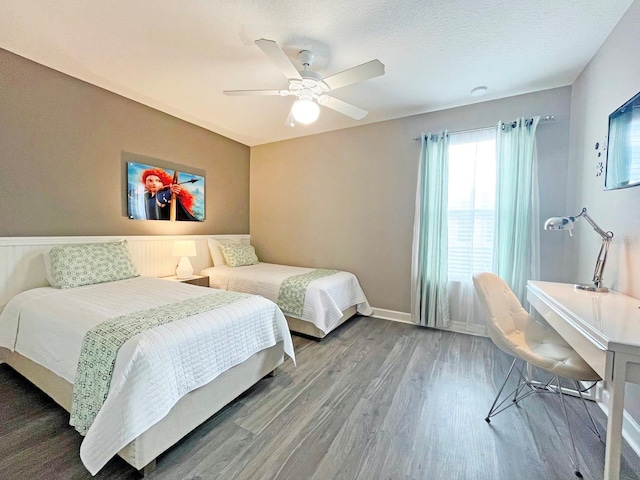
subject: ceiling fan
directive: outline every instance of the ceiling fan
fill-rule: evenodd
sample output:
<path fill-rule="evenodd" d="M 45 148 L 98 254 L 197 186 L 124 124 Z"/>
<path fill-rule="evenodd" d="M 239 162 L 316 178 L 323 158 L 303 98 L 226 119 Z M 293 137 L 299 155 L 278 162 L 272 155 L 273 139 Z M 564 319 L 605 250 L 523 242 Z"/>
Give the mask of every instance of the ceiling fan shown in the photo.
<path fill-rule="evenodd" d="M 285 124 L 289 126 L 295 126 L 294 120 L 305 124 L 314 122 L 319 117 L 319 108 L 318 104 L 332 109 L 357 120 L 364 118 L 369 113 L 365 110 L 331 96 L 330 92 L 339 88 L 385 74 L 384 65 L 377 59 L 343 71 L 325 78 L 309 69 L 314 59 L 314 53 L 308 50 L 299 51 L 298 58 L 304 69 L 299 72 L 281 48 L 273 40 L 259 39 L 254 42 L 287 77 L 289 83 L 288 89 L 264 90 L 227 90 L 222 93 L 231 96 L 258 96 L 263 95 L 292 96 L 296 97 Z"/>

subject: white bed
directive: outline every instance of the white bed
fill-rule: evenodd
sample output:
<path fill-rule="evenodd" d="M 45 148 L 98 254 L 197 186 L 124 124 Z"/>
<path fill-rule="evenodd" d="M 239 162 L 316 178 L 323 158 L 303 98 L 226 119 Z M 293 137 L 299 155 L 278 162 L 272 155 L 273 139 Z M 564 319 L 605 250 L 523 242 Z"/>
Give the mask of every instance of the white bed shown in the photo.
<path fill-rule="evenodd" d="M 149 471 L 155 467 L 155 458 L 229 402 L 273 370 L 284 360 L 284 353 L 294 358 L 292 342 L 283 314 L 273 302 L 257 296 L 248 296 L 232 303 L 165 324 L 142 333 L 127 341 L 119 350 L 107 399 L 83 441 L 80 455 L 87 469 L 94 475 L 113 455 L 118 454 L 135 468 Z M 215 293 L 212 289 L 147 277 L 135 278 L 65 289 L 42 287 L 20 293 L 6 305 L 0 316 L 0 354 L 1 358 L 48 394 L 65 409 L 70 410 L 73 385 L 83 337 L 87 331 L 102 321 L 134 312 Z"/>
<path fill-rule="evenodd" d="M 355 275 L 348 272 L 342 271 L 314 280 L 309 284 L 305 294 L 302 315 L 285 314 L 290 330 L 317 338 L 323 338 L 330 332 L 357 313 L 371 316 L 372 310 Z M 316 269 L 266 263 L 261 262 L 253 265 L 230 267 L 226 265 L 219 265 L 205 269 L 200 273 L 209 277 L 209 287 L 259 295 L 277 303 L 281 284 L 286 278 L 311 272 Z"/>

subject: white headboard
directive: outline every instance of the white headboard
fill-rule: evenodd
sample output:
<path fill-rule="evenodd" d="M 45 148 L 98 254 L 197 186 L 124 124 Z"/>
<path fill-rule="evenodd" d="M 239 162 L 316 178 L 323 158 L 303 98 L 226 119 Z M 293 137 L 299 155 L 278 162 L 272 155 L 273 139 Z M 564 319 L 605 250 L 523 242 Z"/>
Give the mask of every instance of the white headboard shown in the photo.
<path fill-rule="evenodd" d="M 190 258 L 195 274 L 212 265 L 207 243 L 208 238 L 248 244 L 251 236 L 247 235 L 210 235 L 150 236 L 107 236 L 85 237 L 0 237 L 0 310 L 16 294 L 29 289 L 49 285 L 45 277 L 43 260 L 41 253 L 49 250 L 56 245 L 79 243 L 90 243 L 114 241 L 127 239 L 132 258 L 140 274 L 150 276 L 169 276 L 174 274 L 179 259 L 172 256 L 173 244 L 174 240 L 195 240 L 197 256 Z"/>

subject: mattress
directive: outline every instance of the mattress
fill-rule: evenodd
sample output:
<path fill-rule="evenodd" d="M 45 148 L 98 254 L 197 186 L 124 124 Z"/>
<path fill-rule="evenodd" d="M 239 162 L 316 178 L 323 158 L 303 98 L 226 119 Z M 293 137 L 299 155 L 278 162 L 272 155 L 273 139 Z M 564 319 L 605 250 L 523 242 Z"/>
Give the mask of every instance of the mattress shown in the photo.
<path fill-rule="evenodd" d="M 364 315 L 372 315 L 372 310 L 360 285 L 355 275 L 349 272 L 341 272 L 314 280 L 309 284 L 305 297 L 302 316 L 296 318 L 311 323 L 326 334 L 335 328 L 339 324 L 344 311 L 350 307 L 355 306 L 358 313 Z M 200 275 L 207 275 L 210 279 L 210 287 L 259 295 L 277 303 L 281 284 L 287 277 L 312 272 L 314 268 L 308 268 L 265 263 L 261 262 L 254 265 L 238 267 L 230 267 L 225 265 L 208 268 L 202 271 Z"/>
<path fill-rule="evenodd" d="M 163 418 L 182 396 L 209 382 L 230 368 L 241 363 L 257 352 L 283 341 L 286 353 L 294 360 L 293 346 L 284 316 L 274 303 L 264 298 L 251 296 L 237 302 L 163 325 L 142 333 L 128 340 L 119 351 L 108 397 L 81 445 L 81 457 L 88 470 L 94 474 L 123 447 Z M 83 337 L 88 330 L 103 321 L 133 312 L 213 293 L 211 289 L 146 277 L 136 278 L 69 289 L 44 287 L 22 292 L 9 302 L 0 316 L 0 346 L 19 353 L 70 382 L 74 380 Z"/>

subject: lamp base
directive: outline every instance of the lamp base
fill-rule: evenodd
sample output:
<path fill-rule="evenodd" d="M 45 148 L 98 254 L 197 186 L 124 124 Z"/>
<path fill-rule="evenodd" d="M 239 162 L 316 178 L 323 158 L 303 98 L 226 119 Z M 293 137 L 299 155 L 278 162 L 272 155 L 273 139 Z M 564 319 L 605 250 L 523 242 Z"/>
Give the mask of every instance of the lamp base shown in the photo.
<path fill-rule="evenodd" d="M 193 274 L 193 268 L 189 260 L 186 256 L 182 256 L 180 260 L 176 269 L 176 275 L 178 279 L 183 279 L 190 278 Z"/>
<path fill-rule="evenodd" d="M 580 285 L 576 285 L 575 284 L 574 289 L 587 291 L 599 293 L 608 293 L 609 291 L 610 290 L 606 287 L 602 286 L 599 287 L 592 284 L 582 284 Z"/>

